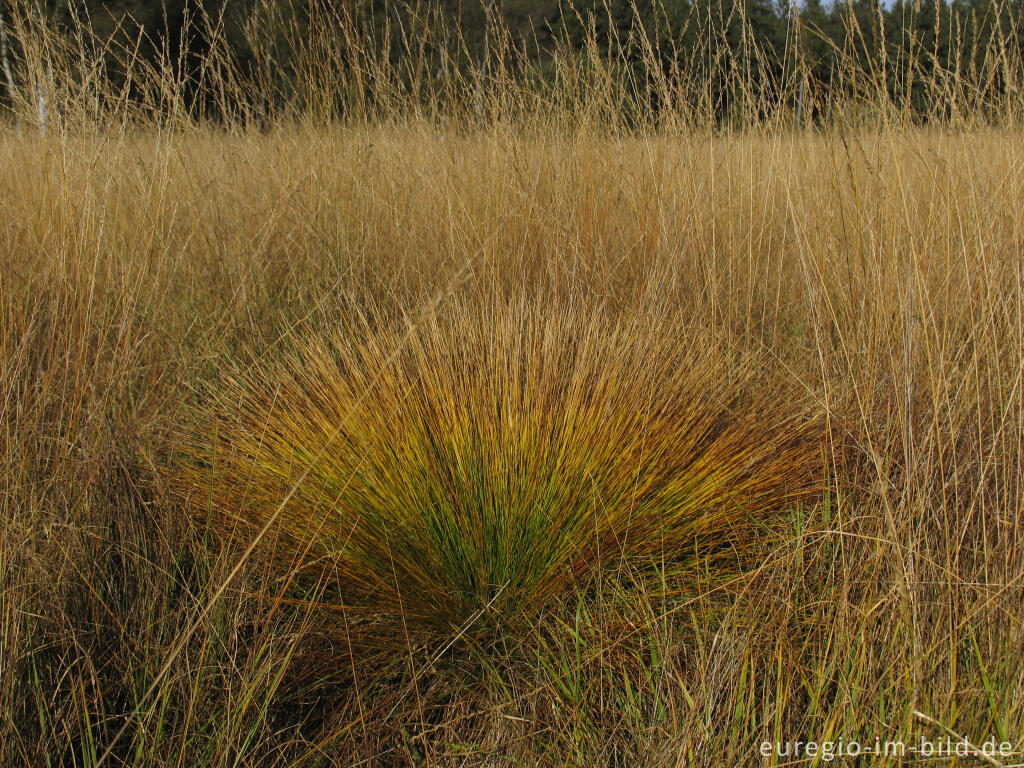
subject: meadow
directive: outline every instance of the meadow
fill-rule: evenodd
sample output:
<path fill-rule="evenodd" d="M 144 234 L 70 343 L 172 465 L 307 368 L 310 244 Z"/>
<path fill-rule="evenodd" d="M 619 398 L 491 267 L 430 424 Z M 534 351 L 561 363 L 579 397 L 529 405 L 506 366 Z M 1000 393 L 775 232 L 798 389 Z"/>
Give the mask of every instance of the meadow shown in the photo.
<path fill-rule="evenodd" d="M 699 120 L 619 121 L 605 96 L 534 102 L 499 81 L 476 114 L 472 87 L 456 115 L 385 100 L 381 112 L 337 120 L 302 111 L 260 126 L 113 111 L 95 120 L 67 110 L 65 127 L 32 125 L 32 103 L 0 131 L 0 765 L 18 766 L 637 765 L 828 765 L 822 755 L 763 755 L 761 744 L 988 739 L 1011 744 L 1013 755 L 932 762 L 959 765 L 1024 763 L 1024 292 L 1024 135 L 1016 102 L 921 122 L 886 104 L 843 102 L 827 124 L 784 117 L 729 127 Z M 866 753 L 834 764 L 894 766 L 919 760 Z"/>

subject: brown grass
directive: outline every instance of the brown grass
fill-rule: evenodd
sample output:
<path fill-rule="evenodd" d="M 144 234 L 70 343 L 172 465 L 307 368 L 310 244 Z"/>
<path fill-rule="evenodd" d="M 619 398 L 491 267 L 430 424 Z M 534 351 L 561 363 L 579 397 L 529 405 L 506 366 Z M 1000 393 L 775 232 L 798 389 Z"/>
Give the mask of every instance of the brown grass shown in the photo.
<path fill-rule="evenodd" d="M 484 762 L 493 749 L 533 763 L 607 761 L 755 763 L 761 739 L 921 735 L 916 708 L 981 742 L 991 732 L 1015 741 L 1021 731 L 1024 695 L 1014 649 L 1020 646 L 1022 375 L 1021 245 L 1022 143 L 1014 131 L 903 131 L 785 135 L 603 137 L 491 130 L 456 136 L 412 126 L 228 137 L 209 132 L 82 139 L 3 138 L 0 292 L 3 416 L 2 739 L 8 763 L 84 759 L 111 738 L 125 712 L 139 710 L 127 732 L 145 763 L 297 760 L 317 743 L 331 755 Z M 316 654 L 300 641 L 303 616 L 271 572 L 253 562 L 206 614 L 149 699 L 140 700 L 176 641 L 227 573 L 232 550 L 186 522 L 160 483 L 197 394 L 221 387 L 236 371 L 266 370 L 302 337 L 366 323 L 399 334 L 420 303 L 438 296 L 463 309 L 523 301 L 540 323 L 559 305 L 614 324 L 654 315 L 713 329 L 739 359 L 770 361 L 751 381 L 768 389 L 788 379 L 830 415 L 822 437 L 852 452 L 823 475 L 824 501 L 793 513 L 785 542 L 766 548 L 755 574 L 723 586 L 712 577 L 653 587 L 627 574 L 592 601 L 572 602 L 525 640 L 535 661 L 492 665 L 491 684 L 467 686 L 428 655 L 392 657 L 390 678 L 294 693 L 277 675 L 295 649 Z M 267 612 L 265 596 L 289 598 Z M 651 349 L 672 344 L 659 332 Z"/>

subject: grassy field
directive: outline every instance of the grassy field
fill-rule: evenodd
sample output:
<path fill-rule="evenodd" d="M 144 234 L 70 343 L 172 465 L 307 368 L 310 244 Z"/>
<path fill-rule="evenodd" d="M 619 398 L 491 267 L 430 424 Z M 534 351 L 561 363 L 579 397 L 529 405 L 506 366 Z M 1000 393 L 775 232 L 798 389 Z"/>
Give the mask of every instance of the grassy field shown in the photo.
<path fill-rule="evenodd" d="M 0 134 L 0 758 L 2 766 L 817 765 L 844 749 L 794 755 L 791 742 L 905 742 L 906 755 L 836 756 L 835 765 L 1024 763 L 1024 217 L 1024 133 L 1015 117 L 917 125 L 900 118 L 708 131 L 693 125 L 622 128 L 582 111 L 573 114 L 450 122 L 417 113 L 344 122 L 282 121 L 266 130 L 152 123 L 48 132 L 7 126 Z M 910 750 L 945 738 L 1006 744 L 1011 754 L 931 760 Z"/>

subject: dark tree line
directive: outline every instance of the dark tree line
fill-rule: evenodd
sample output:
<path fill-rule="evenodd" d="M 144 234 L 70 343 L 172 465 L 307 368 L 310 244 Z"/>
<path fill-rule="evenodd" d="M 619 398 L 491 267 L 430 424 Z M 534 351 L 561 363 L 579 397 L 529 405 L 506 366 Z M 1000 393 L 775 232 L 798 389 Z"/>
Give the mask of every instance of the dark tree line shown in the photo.
<path fill-rule="evenodd" d="M 639 4 L 625 0 L 477 0 L 397 3 L 373 0 L 0 0 L 4 69 L 0 90 L 8 104 L 19 67 L 24 71 L 32 57 L 25 39 L 35 29 L 90 42 L 89 50 L 103 60 L 103 74 L 114 91 L 139 99 L 142 80 L 131 73 L 141 67 L 175 77 L 197 101 L 220 105 L 252 101 L 245 93 L 263 93 L 262 111 L 319 81 L 355 79 L 353 88 L 336 90 L 341 100 L 380 97 L 369 80 L 383 71 L 415 93 L 429 94 L 433 84 L 461 71 L 487 76 L 503 67 L 543 80 L 556 77 L 554 62 L 596 59 L 620 75 L 637 103 L 658 111 L 668 99 L 700 101 L 718 116 L 734 109 L 766 111 L 783 104 L 819 116 L 829 99 L 881 96 L 924 117 L 940 114 L 961 99 L 994 100 L 1016 90 L 1022 73 L 1019 41 L 1024 0 L 897 0 L 888 8 L 873 0 L 803 0 L 800 5 L 778 5 L 783 0 L 671 0 Z M 359 62 L 373 59 L 374 73 Z M 219 93 L 209 86 L 219 78 Z"/>

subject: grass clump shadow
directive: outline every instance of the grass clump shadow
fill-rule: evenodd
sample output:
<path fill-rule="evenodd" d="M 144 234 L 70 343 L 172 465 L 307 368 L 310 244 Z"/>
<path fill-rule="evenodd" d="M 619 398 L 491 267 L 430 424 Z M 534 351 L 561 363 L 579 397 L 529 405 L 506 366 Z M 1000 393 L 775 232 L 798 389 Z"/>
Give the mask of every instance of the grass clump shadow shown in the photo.
<path fill-rule="evenodd" d="M 177 484 L 217 532 L 244 545 L 278 513 L 261 553 L 285 579 L 314 586 L 313 608 L 329 619 L 323 629 L 345 635 L 352 649 L 414 647 L 437 651 L 463 641 L 476 649 L 506 648 L 530 634 L 541 614 L 575 602 L 580 593 L 625 564 L 632 573 L 673 571 L 677 580 L 691 570 L 729 575 L 756 557 L 760 534 L 788 506 L 818 495 L 822 484 L 823 421 L 815 409 L 715 338 L 712 332 L 648 316 L 612 321 L 596 312 L 521 305 L 478 312 L 463 308 L 432 316 L 414 328 L 389 331 L 364 326 L 331 335 L 311 334 L 274 358 L 223 377 L 186 434 L 187 457 L 178 466 Z M 347 651 L 333 663 L 350 663 Z"/>

